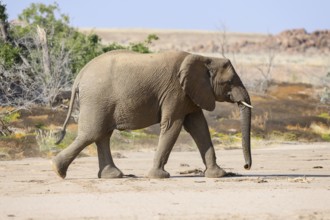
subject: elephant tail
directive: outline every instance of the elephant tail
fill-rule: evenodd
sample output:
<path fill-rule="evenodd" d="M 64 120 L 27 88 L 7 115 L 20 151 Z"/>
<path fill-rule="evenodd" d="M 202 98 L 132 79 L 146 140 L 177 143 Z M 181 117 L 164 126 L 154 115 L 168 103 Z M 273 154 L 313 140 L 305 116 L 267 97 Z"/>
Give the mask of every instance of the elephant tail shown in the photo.
<path fill-rule="evenodd" d="M 67 116 L 64 123 L 62 128 L 58 135 L 59 135 L 58 140 L 54 143 L 57 145 L 64 139 L 66 132 L 66 128 L 72 113 L 73 108 L 76 96 L 78 92 L 78 83 L 74 83 L 71 93 L 71 95 L 69 107 L 68 111 Z"/>

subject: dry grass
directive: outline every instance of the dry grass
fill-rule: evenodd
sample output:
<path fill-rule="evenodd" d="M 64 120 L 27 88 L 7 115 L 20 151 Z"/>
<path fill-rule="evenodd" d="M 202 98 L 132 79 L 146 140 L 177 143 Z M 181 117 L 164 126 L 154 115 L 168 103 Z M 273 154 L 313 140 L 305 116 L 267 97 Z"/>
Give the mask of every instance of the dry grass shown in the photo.
<path fill-rule="evenodd" d="M 267 130 L 266 129 L 266 124 L 269 119 L 270 119 L 269 112 L 266 112 L 266 111 L 261 115 L 256 115 L 256 116 L 252 118 L 252 122 L 251 123 L 253 127 L 260 129 L 263 131 Z"/>

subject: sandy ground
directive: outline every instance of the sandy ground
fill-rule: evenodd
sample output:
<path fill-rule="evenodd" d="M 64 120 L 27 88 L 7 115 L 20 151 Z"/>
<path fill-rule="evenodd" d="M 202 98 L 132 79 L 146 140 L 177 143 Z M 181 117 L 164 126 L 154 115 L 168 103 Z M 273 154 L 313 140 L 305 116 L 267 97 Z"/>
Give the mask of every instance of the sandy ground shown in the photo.
<path fill-rule="evenodd" d="M 98 165 L 96 157 L 85 157 L 76 159 L 68 171 L 67 179 L 63 180 L 56 176 L 51 169 L 49 160 L 40 158 L 33 158 L 16 161 L 0 161 L 0 219 L 330 219 L 330 147 L 328 143 L 298 144 L 289 143 L 285 144 L 276 144 L 253 150 L 254 165 L 252 170 L 246 172 L 243 168 L 243 158 L 241 150 L 223 150 L 217 151 L 218 161 L 227 171 L 242 175 L 217 179 L 208 179 L 188 171 L 203 168 L 198 152 L 172 152 L 167 168 L 173 177 L 169 179 L 159 180 L 144 178 L 152 164 L 153 152 L 142 151 L 134 152 L 123 151 L 120 155 L 125 158 L 116 158 L 116 162 L 125 174 L 129 175 L 122 179 L 106 180 L 96 178 Z"/>

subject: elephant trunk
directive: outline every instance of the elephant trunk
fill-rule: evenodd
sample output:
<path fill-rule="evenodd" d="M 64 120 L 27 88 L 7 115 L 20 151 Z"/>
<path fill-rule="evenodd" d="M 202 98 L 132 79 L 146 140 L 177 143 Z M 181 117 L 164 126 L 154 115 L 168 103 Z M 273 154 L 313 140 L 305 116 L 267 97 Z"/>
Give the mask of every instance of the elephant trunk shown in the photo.
<path fill-rule="evenodd" d="M 238 104 L 240 109 L 241 120 L 242 138 L 242 143 L 243 153 L 245 160 L 245 164 L 244 168 L 248 170 L 250 169 L 252 165 L 251 150 L 250 136 L 251 124 L 251 107 L 250 107 L 244 104 L 246 104 L 250 105 L 250 102 L 247 102 L 243 101 L 246 103 L 241 102 Z"/>
<path fill-rule="evenodd" d="M 252 108 L 249 95 L 242 83 L 239 83 L 239 85 L 233 88 L 231 92 L 231 100 L 234 102 L 238 103 L 239 109 L 240 109 L 242 136 L 242 143 L 243 153 L 245 160 L 246 164 L 245 164 L 244 168 L 249 170 L 250 169 L 252 164 L 251 151 L 250 135 L 251 127 L 251 110 Z"/>

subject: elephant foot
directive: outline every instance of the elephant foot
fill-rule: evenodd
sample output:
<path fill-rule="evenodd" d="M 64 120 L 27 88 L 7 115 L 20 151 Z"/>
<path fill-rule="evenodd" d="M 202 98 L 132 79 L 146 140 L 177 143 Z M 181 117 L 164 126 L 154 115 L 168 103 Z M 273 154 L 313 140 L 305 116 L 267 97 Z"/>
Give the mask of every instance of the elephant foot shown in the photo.
<path fill-rule="evenodd" d="M 110 166 L 108 165 L 103 168 L 103 169 L 99 171 L 98 176 L 100 178 L 112 179 L 113 178 L 121 178 L 123 177 L 123 173 L 116 167 Z"/>
<path fill-rule="evenodd" d="M 148 174 L 148 177 L 153 179 L 157 179 L 168 178 L 170 177 L 170 174 L 166 171 L 162 169 L 154 169 L 154 168 L 150 170 Z"/>
<path fill-rule="evenodd" d="M 218 166 L 214 166 L 216 167 L 209 168 L 208 167 L 204 173 L 205 177 L 210 178 L 217 178 L 224 177 L 226 174 L 226 172 Z"/>
<path fill-rule="evenodd" d="M 56 174 L 63 179 L 66 177 L 67 169 L 67 167 L 65 167 L 60 163 L 56 157 L 51 161 L 52 167 L 53 169 Z"/>

